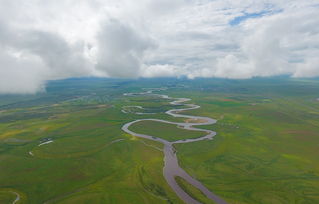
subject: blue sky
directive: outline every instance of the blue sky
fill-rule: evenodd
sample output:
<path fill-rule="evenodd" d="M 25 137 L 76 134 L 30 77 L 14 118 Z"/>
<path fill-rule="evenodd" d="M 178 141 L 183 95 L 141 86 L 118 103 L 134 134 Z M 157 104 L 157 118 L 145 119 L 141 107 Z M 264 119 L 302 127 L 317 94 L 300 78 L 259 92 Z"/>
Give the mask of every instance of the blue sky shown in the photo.
<path fill-rule="evenodd" d="M 252 18 L 258 18 L 263 16 L 267 14 L 268 13 L 270 12 L 268 11 L 261 11 L 263 12 L 255 13 L 245 13 L 241 16 L 236 17 L 229 22 L 230 25 L 233 26 L 237 25 L 246 20 Z"/>

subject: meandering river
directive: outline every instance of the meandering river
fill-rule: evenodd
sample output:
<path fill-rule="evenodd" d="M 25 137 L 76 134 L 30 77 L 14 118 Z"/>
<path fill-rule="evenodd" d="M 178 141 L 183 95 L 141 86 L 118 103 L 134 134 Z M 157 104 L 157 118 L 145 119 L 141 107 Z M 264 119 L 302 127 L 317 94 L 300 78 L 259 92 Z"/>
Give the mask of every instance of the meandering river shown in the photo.
<path fill-rule="evenodd" d="M 200 108 L 200 106 L 193 104 L 184 104 L 192 99 L 184 98 L 173 98 L 166 95 L 154 94 L 153 91 L 156 90 L 163 90 L 161 89 L 153 89 L 145 92 L 139 93 L 129 93 L 123 94 L 127 96 L 144 95 L 151 95 L 170 100 L 174 100 L 169 103 L 172 105 L 183 105 L 188 108 L 172 109 L 165 113 L 171 116 L 176 117 L 186 118 L 193 122 L 186 123 L 188 122 L 182 123 L 169 121 L 157 119 L 139 119 L 125 124 L 122 128 L 122 130 L 134 136 L 143 138 L 159 142 L 165 145 L 163 150 L 164 154 L 164 163 L 163 174 L 167 182 L 170 186 L 175 192 L 185 203 L 194 204 L 200 204 L 200 202 L 196 200 L 184 191 L 178 184 L 174 178 L 179 176 L 198 189 L 210 199 L 219 204 L 226 204 L 226 202 L 222 199 L 216 195 L 207 188 L 199 181 L 192 177 L 184 170 L 179 166 L 178 160 L 176 155 L 176 151 L 173 146 L 173 144 L 188 143 L 204 140 L 211 140 L 216 134 L 216 132 L 209 130 L 192 127 L 198 125 L 208 125 L 216 123 L 216 120 L 208 117 L 194 116 L 181 114 L 182 111 L 190 110 Z M 200 131 L 207 133 L 205 136 L 194 139 L 179 140 L 171 142 L 155 136 L 136 133 L 128 129 L 130 126 L 141 121 L 154 121 L 164 123 L 173 124 L 178 126 L 187 130 Z"/>

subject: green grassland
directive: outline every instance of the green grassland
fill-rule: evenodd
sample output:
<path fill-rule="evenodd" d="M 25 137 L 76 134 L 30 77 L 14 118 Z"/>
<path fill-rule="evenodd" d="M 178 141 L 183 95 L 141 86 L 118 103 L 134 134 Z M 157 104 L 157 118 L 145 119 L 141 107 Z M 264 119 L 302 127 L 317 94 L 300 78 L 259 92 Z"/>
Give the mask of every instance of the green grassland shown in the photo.
<path fill-rule="evenodd" d="M 175 179 L 179 186 L 189 195 L 193 198 L 201 203 L 209 204 L 213 204 L 216 202 L 214 202 L 208 198 L 199 190 L 195 187 L 190 184 L 182 178 L 180 177 L 175 177 Z"/>
<path fill-rule="evenodd" d="M 215 193 L 231 203 L 319 203 L 319 100 L 319 80 L 309 80 L 277 78 L 269 79 L 232 80 L 210 79 L 189 80 L 181 79 L 147 79 L 135 80 L 113 79 L 75 79 L 49 82 L 46 93 L 25 96 L 13 95 L 4 95 L 0 97 L 0 203 L 12 203 L 17 196 L 11 192 L 17 192 L 21 197 L 20 203 L 176 203 L 183 203 L 168 186 L 162 174 L 163 164 L 163 153 L 156 148 L 162 148 L 161 144 L 151 141 L 136 138 L 125 133 L 121 129 L 122 125 L 135 119 L 154 118 L 176 121 L 183 121 L 184 119 L 171 117 L 163 113 L 175 106 L 167 104 L 169 100 L 148 96 L 122 96 L 127 92 L 138 92 L 151 87 L 169 87 L 159 93 L 177 97 L 193 98 L 191 102 L 198 104 L 202 108 L 186 112 L 193 115 L 208 116 L 219 120 L 216 124 L 201 127 L 217 131 L 215 139 L 192 143 L 175 145 L 181 166 L 190 174 L 202 182 Z M 170 140 L 191 138 L 201 136 L 200 132 L 186 131 L 173 125 L 148 121 L 143 121 L 132 126 L 131 130 Z M 200 192 L 183 180 L 176 178 L 185 190 L 204 203 L 209 203 Z M 143 106 L 146 112 L 156 113 L 151 115 L 139 115 L 121 112 L 123 106 Z M 49 140 L 54 142 L 39 146 L 42 143 Z"/>
<path fill-rule="evenodd" d="M 11 191 L 10 190 L 0 189 L 0 203 L 9 203 L 15 200 L 16 199 L 16 195 Z"/>
<path fill-rule="evenodd" d="M 0 188 L 0 203 L 13 203 L 17 198 L 17 193 L 19 196 L 19 201 L 15 202 L 18 203 L 25 203 L 27 198 L 25 194 L 22 192 L 15 190 L 17 189 L 4 188 Z"/>
<path fill-rule="evenodd" d="M 20 203 L 139 203 L 182 203 L 177 197 L 164 180 L 162 173 L 163 161 L 163 153 L 151 146 L 161 148 L 160 144 L 150 141 L 145 141 L 128 135 L 121 130 L 122 125 L 134 119 L 136 115 L 122 113 L 119 104 L 125 104 L 125 99 L 122 95 L 126 89 L 116 93 L 113 86 L 100 88 L 96 86 L 74 93 L 73 97 L 63 97 L 59 95 L 66 95 L 70 92 L 63 87 L 73 87 L 68 83 L 83 87 L 72 81 L 64 83 L 61 89 L 55 88 L 59 83 L 49 86 L 47 93 L 43 93 L 38 96 L 30 96 L 27 102 L 18 100 L 19 96 L 9 96 L 5 105 L 1 106 L 0 121 L 0 159 L 1 163 L 0 174 L 0 203 L 12 203 L 16 197 L 11 191 L 17 192 L 21 197 Z M 104 89 L 108 89 L 107 95 L 112 95 L 109 100 L 104 100 Z M 55 102 L 48 102 L 42 97 L 55 98 Z M 43 141 L 51 140 L 54 142 L 39 146 Z M 97 93 L 89 98 L 92 91 Z M 91 83 L 99 84 L 99 80 Z M 9 103 L 10 99 L 15 102 Z M 5 189 L 13 189 L 9 191 Z"/>
<path fill-rule="evenodd" d="M 0 169 L 1 188 L 11 188 L 24 193 L 28 196 L 26 203 L 41 203 L 45 202 L 54 203 L 87 203 L 91 202 L 106 203 L 167 203 L 168 200 L 176 203 L 180 202 L 171 191 L 162 176 L 163 153 L 146 145 L 139 140 L 122 132 L 120 128 L 126 120 L 120 111 L 102 107 L 94 109 L 85 109 L 67 114 L 58 115 L 53 119 L 45 120 L 26 120 L 10 123 L 3 127 L 5 138 L 14 138 L 19 142 L 14 143 L 2 142 L 4 148 L 0 155 L 1 163 L 7 164 Z M 43 138 L 49 138 L 54 141 L 49 144 L 38 146 Z M 28 153 L 32 150 L 33 156 Z M 113 142 L 119 139 L 124 139 Z"/>
<path fill-rule="evenodd" d="M 184 139 L 197 138 L 203 136 L 204 136 L 208 133 L 203 132 L 186 130 L 173 124 L 170 124 L 153 121 L 141 121 L 130 126 L 130 130 L 137 133 L 142 134 L 150 135 L 152 136 L 161 138 L 170 141 L 175 141 Z"/>
<path fill-rule="evenodd" d="M 178 155 L 181 165 L 192 175 L 200 180 L 216 193 L 231 203 L 315 203 L 319 202 L 319 104 L 316 100 L 319 92 L 319 85 L 317 81 L 307 81 L 298 86 L 297 82 L 287 85 L 278 84 L 271 87 L 262 86 L 263 92 L 255 93 L 254 88 L 247 86 L 245 91 L 238 91 L 234 93 L 217 92 L 213 93 L 206 92 L 202 93 L 187 92 L 194 102 L 201 105 L 200 109 L 187 112 L 195 115 L 203 115 L 219 119 L 215 125 L 205 127 L 216 131 L 217 135 L 213 141 L 203 141 L 196 143 L 177 145 Z M 180 95 L 187 94 L 179 92 Z"/>

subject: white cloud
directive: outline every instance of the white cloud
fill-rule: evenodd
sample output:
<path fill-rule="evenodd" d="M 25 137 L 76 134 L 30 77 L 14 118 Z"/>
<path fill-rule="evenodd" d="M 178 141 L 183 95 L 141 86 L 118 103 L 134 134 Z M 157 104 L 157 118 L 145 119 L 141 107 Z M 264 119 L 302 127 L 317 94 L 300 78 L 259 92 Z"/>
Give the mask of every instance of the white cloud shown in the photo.
<path fill-rule="evenodd" d="M 156 65 L 151 65 L 149 66 L 143 65 L 141 70 L 140 72 L 140 76 L 145 77 L 172 77 L 176 76 L 178 77 L 182 74 L 179 72 L 179 68 L 173 65 L 167 64 L 154 64 Z"/>
<path fill-rule="evenodd" d="M 0 49 L 0 60 L 1 64 L 0 73 L 0 93 L 33 93 L 37 91 L 42 91 L 44 87 L 44 83 L 43 78 L 45 78 L 46 72 L 48 71 L 46 66 L 41 62 L 41 60 L 34 56 L 26 56 L 19 53 L 13 51 L 9 51 L 5 52 Z"/>
<path fill-rule="evenodd" d="M 98 46 L 97 65 L 97 69 L 104 71 L 110 76 L 115 77 L 138 77 L 143 60 L 144 52 L 148 49 L 150 49 L 154 47 L 152 40 L 135 29 L 130 26 L 120 22 L 117 20 L 111 20 L 105 23 L 102 27 L 102 31 L 98 34 L 98 41 L 97 48 Z"/>
<path fill-rule="evenodd" d="M 226 0 L 139 0 L 135 1 L 125 0 L 59 0 L 53 1 L 31 0 L 1 0 L 0 12 L 0 93 L 30 93 L 42 90 L 47 80 L 86 76 L 131 77 L 141 77 L 186 76 L 190 78 L 199 77 L 249 78 L 256 76 L 268 76 L 286 74 L 296 77 L 310 77 L 319 76 L 318 58 L 319 53 L 319 7 L 316 0 L 301 1 L 295 0 L 240 0 L 236 1 Z"/>

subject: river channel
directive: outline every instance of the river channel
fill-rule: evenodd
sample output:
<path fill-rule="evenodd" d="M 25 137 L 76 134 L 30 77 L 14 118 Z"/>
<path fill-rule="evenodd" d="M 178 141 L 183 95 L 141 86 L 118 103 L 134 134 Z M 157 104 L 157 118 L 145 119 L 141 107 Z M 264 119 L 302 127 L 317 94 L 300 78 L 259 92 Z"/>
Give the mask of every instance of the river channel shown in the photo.
<path fill-rule="evenodd" d="M 211 140 L 216 134 L 216 132 L 209 130 L 197 128 L 192 126 L 205 125 L 210 125 L 216 123 L 216 120 L 208 117 L 186 115 L 180 113 L 187 110 L 197 109 L 201 107 L 194 104 L 184 104 L 192 99 L 184 98 L 173 98 L 166 95 L 154 94 L 153 91 L 162 89 L 154 89 L 139 93 L 129 93 L 123 94 L 127 96 L 146 95 L 150 95 L 155 96 L 166 99 L 171 100 L 170 104 L 177 106 L 183 105 L 187 108 L 177 108 L 166 111 L 166 115 L 167 114 L 171 116 L 189 119 L 189 121 L 197 121 L 195 122 L 189 122 L 182 123 L 150 118 L 148 119 L 139 119 L 125 124 L 122 128 L 122 130 L 134 136 L 162 143 L 164 146 L 163 150 L 164 154 L 164 163 L 163 174 L 166 180 L 169 185 L 178 196 L 181 199 L 186 203 L 191 204 L 200 204 L 200 202 L 196 200 L 184 191 L 178 184 L 175 179 L 177 177 L 181 177 L 189 183 L 201 191 L 208 198 L 212 200 L 218 204 L 226 204 L 226 202 L 222 199 L 216 195 L 207 188 L 199 181 L 191 176 L 184 170 L 179 166 L 178 160 L 176 154 L 177 152 L 172 144 L 188 143 L 195 142 L 203 140 Z M 128 129 L 131 125 L 143 121 L 154 121 L 164 123 L 173 124 L 181 128 L 188 130 L 197 131 L 201 131 L 207 133 L 205 136 L 193 139 L 189 139 L 179 140 L 171 142 L 155 136 L 136 133 Z"/>

